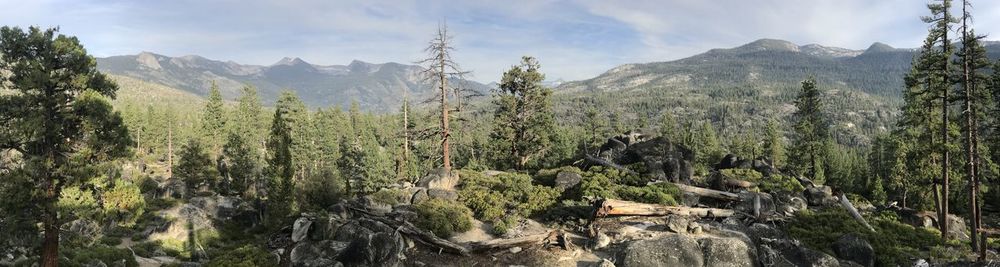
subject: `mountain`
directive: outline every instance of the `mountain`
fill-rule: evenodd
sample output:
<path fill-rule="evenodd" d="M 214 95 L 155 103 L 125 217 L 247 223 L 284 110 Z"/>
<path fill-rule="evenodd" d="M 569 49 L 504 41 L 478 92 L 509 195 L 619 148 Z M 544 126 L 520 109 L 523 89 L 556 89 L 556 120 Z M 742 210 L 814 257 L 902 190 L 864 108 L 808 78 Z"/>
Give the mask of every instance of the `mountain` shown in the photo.
<path fill-rule="evenodd" d="M 571 114 L 574 108 L 593 106 L 608 108 L 608 114 L 620 114 L 636 121 L 655 122 L 662 113 L 669 112 L 679 117 L 697 120 L 708 119 L 722 131 L 739 132 L 761 129 L 768 119 L 785 120 L 794 111 L 793 100 L 801 87 L 800 82 L 808 77 L 815 77 L 818 87 L 826 92 L 829 113 L 839 140 L 844 143 L 866 144 L 871 133 L 891 128 L 900 103 L 904 74 L 909 71 L 911 59 L 918 53 L 916 49 L 899 49 L 877 42 L 865 50 L 854 50 L 813 44 L 800 46 L 787 41 L 771 39 L 762 39 L 741 46 L 725 49 L 713 49 L 701 54 L 673 61 L 621 65 L 591 79 L 564 83 L 556 89 L 557 102 L 564 112 Z M 1000 55 L 1000 44 L 986 43 L 990 56 L 995 59 Z"/>
<path fill-rule="evenodd" d="M 102 72 L 137 79 L 187 91 L 202 96 L 206 95 L 211 83 L 217 83 L 226 99 L 232 99 L 238 96 L 240 88 L 247 84 L 255 86 L 265 103 L 273 103 L 282 90 L 294 90 L 307 105 L 315 107 L 337 106 L 344 107 L 356 100 L 363 109 L 378 112 L 397 111 L 405 93 L 417 101 L 431 98 L 435 93 L 431 84 L 422 81 L 420 72 L 424 69 L 418 66 L 395 63 L 374 64 L 356 60 L 347 65 L 315 65 L 298 58 L 284 58 L 269 66 L 245 65 L 230 61 L 217 61 L 198 56 L 172 57 L 146 52 L 135 55 L 115 56 L 97 59 L 98 67 Z M 475 91 L 488 92 L 488 86 L 471 81 L 456 80 L 452 83 L 460 83 Z"/>

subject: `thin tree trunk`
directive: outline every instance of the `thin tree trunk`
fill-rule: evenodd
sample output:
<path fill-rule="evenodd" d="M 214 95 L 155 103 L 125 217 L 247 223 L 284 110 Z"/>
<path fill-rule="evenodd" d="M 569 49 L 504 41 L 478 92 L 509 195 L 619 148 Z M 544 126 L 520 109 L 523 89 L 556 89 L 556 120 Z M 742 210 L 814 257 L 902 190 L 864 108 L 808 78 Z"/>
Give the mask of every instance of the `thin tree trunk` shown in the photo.
<path fill-rule="evenodd" d="M 450 133 L 449 126 L 449 109 L 447 101 L 447 79 L 445 70 L 446 66 L 446 58 L 444 58 L 447 43 L 444 38 L 446 38 L 446 32 L 440 32 L 441 36 L 441 41 L 438 60 L 439 60 L 439 77 L 441 114 L 442 136 L 442 154 L 443 168 L 446 174 L 450 175 L 451 171 L 450 152 L 449 137 Z"/>
<path fill-rule="evenodd" d="M 947 147 L 949 142 L 948 130 L 949 120 L 949 90 L 951 86 L 949 75 L 949 63 L 950 57 L 945 56 L 941 63 L 942 78 L 943 82 L 942 87 L 942 127 L 941 131 L 942 137 L 942 175 L 943 179 L 942 184 L 942 216 L 939 217 L 939 223 L 941 227 L 941 233 L 943 238 L 948 239 L 948 223 L 947 216 L 949 213 L 949 193 L 950 179 L 949 175 L 950 159 L 950 154 Z M 947 28 L 942 31 L 941 45 L 943 53 L 947 55 L 949 43 Z M 946 20 L 950 17 L 947 4 L 945 6 L 943 19 Z"/>
<path fill-rule="evenodd" d="M 975 156 L 976 151 L 974 147 L 974 120 L 972 112 L 973 101 L 972 86 L 971 87 L 972 79 L 970 75 L 970 53 L 968 35 L 968 13 L 965 11 L 968 5 L 967 1 L 963 1 L 962 37 L 963 49 L 962 58 L 964 99 L 965 133 L 966 164 L 965 165 L 968 182 L 969 196 L 969 207 L 971 227 L 971 246 L 974 251 L 978 248 L 978 239 L 976 238 L 978 230 L 977 215 L 977 207 L 975 163 Z"/>
<path fill-rule="evenodd" d="M 173 160 L 172 139 L 172 125 L 168 127 L 168 139 L 167 160 L 167 166 L 166 170 L 168 179 L 173 178 L 172 174 Z"/>
<path fill-rule="evenodd" d="M 57 213 L 55 205 L 58 198 L 56 181 L 49 176 L 46 186 L 46 201 L 43 222 L 44 237 L 42 246 L 41 259 L 41 267 L 54 267 L 58 266 L 59 226 L 57 220 Z"/>

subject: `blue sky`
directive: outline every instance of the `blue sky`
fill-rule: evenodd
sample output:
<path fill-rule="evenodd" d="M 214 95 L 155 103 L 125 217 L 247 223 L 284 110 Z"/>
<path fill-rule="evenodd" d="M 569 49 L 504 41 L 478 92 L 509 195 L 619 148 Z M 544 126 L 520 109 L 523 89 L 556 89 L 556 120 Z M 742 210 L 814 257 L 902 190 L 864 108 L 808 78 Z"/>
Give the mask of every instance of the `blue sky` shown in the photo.
<path fill-rule="evenodd" d="M 0 25 L 60 26 L 63 33 L 78 36 L 91 53 L 97 56 L 132 54 L 147 51 L 173 56 L 196 55 L 248 64 L 269 65 L 284 57 L 299 57 L 310 63 L 323 65 L 346 64 L 355 59 L 371 62 L 414 62 L 422 57 L 422 50 L 440 22 L 445 20 L 456 40 L 456 60 L 473 73 L 472 79 L 485 82 L 498 80 L 502 72 L 527 54 L 537 57 L 549 79 L 577 80 L 593 77 L 615 66 L 628 63 L 666 61 L 687 57 L 714 48 L 733 47 L 761 38 L 785 39 L 801 45 L 813 43 L 862 50 L 878 40 L 896 47 L 918 47 L 926 32 L 926 27 L 918 18 L 927 14 L 924 0 L 763 0 L 757 1 L 723 0 L 622 1 L 594 0 L 565 1 L 549 0 L 460 1 L 418 0 L 352 1 L 310 0 L 261 1 L 216 0 L 133 1 L 63 0 L 0 0 Z M 1000 33 L 1000 2 L 974 0 L 975 25 L 978 33 Z"/>

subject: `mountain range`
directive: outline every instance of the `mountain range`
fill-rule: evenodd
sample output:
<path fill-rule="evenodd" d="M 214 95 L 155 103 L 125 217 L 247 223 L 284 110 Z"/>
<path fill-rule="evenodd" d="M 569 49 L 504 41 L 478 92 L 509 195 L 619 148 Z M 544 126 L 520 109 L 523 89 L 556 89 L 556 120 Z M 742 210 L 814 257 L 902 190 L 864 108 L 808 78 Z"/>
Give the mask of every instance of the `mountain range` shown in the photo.
<path fill-rule="evenodd" d="M 377 112 L 386 112 L 398 110 L 405 94 L 416 102 L 431 98 L 435 93 L 432 85 L 422 79 L 423 67 L 394 63 L 376 64 L 355 60 L 346 65 L 333 65 L 327 66 L 311 64 L 299 58 L 284 58 L 269 66 L 245 65 L 230 61 L 223 62 L 198 56 L 172 57 L 146 52 L 135 55 L 115 56 L 97 59 L 98 67 L 102 72 L 141 80 L 171 87 L 200 95 L 206 95 L 212 83 L 216 83 L 226 99 L 234 99 L 245 85 L 255 86 L 266 105 L 274 102 L 282 90 L 294 90 L 307 105 L 314 107 L 338 106 L 346 107 L 353 101 L 357 101 L 362 109 Z M 452 80 L 476 91 L 485 92 L 490 89 L 485 85 L 465 80 Z"/>

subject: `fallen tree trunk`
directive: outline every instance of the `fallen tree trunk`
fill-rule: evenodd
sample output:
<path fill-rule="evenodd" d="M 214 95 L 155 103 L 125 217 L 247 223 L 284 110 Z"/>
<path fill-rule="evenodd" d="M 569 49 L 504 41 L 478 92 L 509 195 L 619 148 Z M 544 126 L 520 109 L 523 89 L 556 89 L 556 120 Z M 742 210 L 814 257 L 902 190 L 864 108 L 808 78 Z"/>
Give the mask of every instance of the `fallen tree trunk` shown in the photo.
<path fill-rule="evenodd" d="M 469 256 L 469 250 L 462 246 L 436 236 L 431 232 L 420 229 L 408 221 L 391 218 L 383 216 L 374 215 L 363 209 L 352 207 L 351 209 L 366 218 L 381 222 L 395 229 L 401 233 L 429 246 L 436 247 L 446 252 L 463 256 Z"/>
<path fill-rule="evenodd" d="M 595 203 L 595 218 L 599 217 L 614 216 L 653 216 L 673 214 L 687 216 L 710 217 L 728 217 L 734 214 L 733 210 L 726 209 L 704 208 L 697 208 L 678 206 L 670 206 L 655 204 L 650 204 L 611 199 L 604 199 Z"/>
<path fill-rule="evenodd" d="M 510 248 L 512 247 L 530 244 L 538 244 L 543 242 L 546 238 L 550 236 L 550 233 L 546 233 L 542 234 L 538 234 L 506 239 L 495 239 L 471 243 L 470 245 L 473 251 L 478 251 Z"/>
<path fill-rule="evenodd" d="M 868 223 L 861 215 L 847 198 L 845 193 L 840 195 L 840 201 L 843 207 L 851 214 L 853 218 L 872 231 L 875 232 L 875 229 L 870 225 Z"/>
<path fill-rule="evenodd" d="M 707 197 L 725 200 L 734 201 L 740 200 L 739 195 L 733 193 L 722 191 L 704 188 L 681 184 L 682 183 L 672 183 L 679 188 L 682 192 L 689 193 L 702 197 Z"/>
<path fill-rule="evenodd" d="M 590 162 L 596 164 L 607 167 L 617 169 L 615 170 L 623 171 L 629 174 L 633 174 L 638 175 L 638 173 L 622 166 L 606 160 L 589 155 L 585 155 L 585 159 Z"/>

